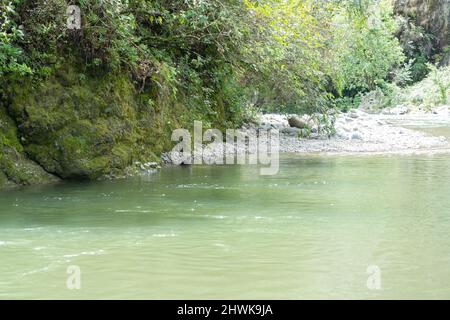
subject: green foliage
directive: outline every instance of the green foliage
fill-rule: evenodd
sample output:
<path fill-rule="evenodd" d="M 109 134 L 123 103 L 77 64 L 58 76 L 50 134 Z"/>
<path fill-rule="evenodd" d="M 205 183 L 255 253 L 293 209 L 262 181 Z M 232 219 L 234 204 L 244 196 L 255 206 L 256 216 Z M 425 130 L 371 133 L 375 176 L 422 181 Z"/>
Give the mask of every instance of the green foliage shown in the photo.
<path fill-rule="evenodd" d="M 317 124 L 318 122 L 318 133 L 320 134 L 324 134 L 329 137 L 330 137 L 336 134 L 335 124 L 336 118 L 334 112 L 334 110 L 329 110 L 326 112 L 321 113 L 323 114 L 313 114 L 312 118 Z"/>
<path fill-rule="evenodd" d="M 4 82 L 6 76 L 17 78 L 25 75 L 31 73 L 31 69 L 23 62 L 23 53 L 21 49 L 15 45 L 15 41 L 23 38 L 23 32 L 18 27 L 14 20 L 16 14 L 14 6 L 11 1 L 4 0 L 0 0 L 0 85 L 4 85 L 3 80 Z"/>
<path fill-rule="evenodd" d="M 56 76 L 68 86 L 78 83 L 87 83 L 93 78 L 122 73 L 133 81 L 137 94 L 143 96 L 147 107 L 162 116 L 168 113 L 164 106 L 180 102 L 190 110 L 190 119 L 200 119 L 212 125 L 238 125 L 258 110 L 288 112 L 322 112 L 333 106 L 343 109 L 356 105 L 361 94 L 378 89 L 390 96 L 389 81 L 401 87 L 424 75 L 425 52 L 411 48 L 411 54 L 421 54 L 405 63 L 405 56 L 395 35 L 399 23 L 394 20 L 391 1 L 349 0 L 332 1 L 310 0 L 209 0 L 80 0 L 75 2 L 63 0 L 0 0 L 1 12 L 0 81 L 11 85 L 3 85 L 2 91 L 29 77 L 34 80 L 33 85 Z M 68 30 L 67 25 L 67 5 L 76 3 L 81 9 L 81 30 Z M 67 82 L 58 70 L 65 70 L 67 65 L 76 66 L 76 73 Z"/>
<path fill-rule="evenodd" d="M 413 82 L 413 74 L 412 70 L 414 63 L 413 59 L 408 61 L 401 66 L 400 66 L 393 70 L 392 75 L 392 83 L 398 86 L 403 87 Z"/>
<path fill-rule="evenodd" d="M 424 28 L 416 25 L 411 17 L 405 16 L 397 16 L 396 19 L 398 26 L 396 33 L 396 35 L 399 40 L 405 55 L 411 64 L 411 80 L 409 84 L 420 81 L 427 76 L 428 72 L 427 62 L 432 60 L 434 51 L 433 48 L 434 37 L 425 31 Z"/>
<path fill-rule="evenodd" d="M 233 122 L 241 117 L 243 90 L 237 90 L 239 69 L 242 65 L 240 48 L 245 41 L 248 27 L 243 18 L 247 13 L 240 1 L 176 1 L 109 0 L 75 1 L 81 11 L 81 30 L 68 30 L 67 25 L 67 6 L 74 3 L 63 0 L 23 0 L 11 2 L 0 0 L 2 5 L 0 61 L 0 73 L 2 80 L 10 82 L 22 81 L 26 73 L 32 74 L 36 84 L 44 79 L 48 79 L 67 64 L 77 64 L 81 81 L 91 75 L 124 72 L 131 76 L 140 93 L 149 93 L 154 101 L 179 100 L 191 108 L 193 117 L 208 118 L 203 120 L 222 124 L 224 120 Z M 235 84 L 233 90 L 226 89 L 230 82 Z"/>
<path fill-rule="evenodd" d="M 391 95 L 394 98 L 389 102 L 391 107 L 400 104 L 406 105 L 412 108 L 414 107 L 429 111 L 435 107 L 442 105 L 447 104 L 449 100 L 450 90 L 450 67 L 443 67 L 439 68 L 432 64 L 428 63 L 427 66 L 428 72 L 427 70 L 428 75 L 425 79 L 415 84 L 403 88 L 399 88 L 394 85 L 389 85 L 395 89 Z"/>
<path fill-rule="evenodd" d="M 438 95 L 436 96 L 438 97 L 437 102 L 439 104 L 447 104 L 448 100 L 448 96 L 450 88 L 450 77 L 448 77 L 448 70 L 442 69 L 444 70 L 439 70 L 436 66 L 432 64 L 428 64 L 428 66 L 430 70 L 430 78 L 434 85 L 437 90 Z"/>
<path fill-rule="evenodd" d="M 336 98 L 334 101 L 334 105 L 336 109 L 342 111 L 342 112 L 346 112 L 352 109 L 357 108 L 358 108 L 361 102 L 361 95 L 357 95 L 353 97 L 345 96 Z"/>
<path fill-rule="evenodd" d="M 367 3 L 361 12 L 361 5 L 357 6 L 358 10 L 341 10 L 336 16 L 334 22 L 337 26 L 333 43 L 333 50 L 336 54 L 333 80 L 338 93 L 352 96 L 358 93 L 373 90 L 385 82 L 393 69 L 401 64 L 405 59 L 398 41 L 394 36 L 396 25 L 393 18 L 392 7 L 389 1 L 382 0 L 376 3 Z"/>
<path fill-rule="evenodd" d="M 321 132 L 332 136 L 334 121 L 328 110 L 333 107 L 345 111 L 369 100 L 377 102 L 377 108 L 393 104 L 404 87 L 425 76 L 428 71 L 427 63 L 433 53 L 427 46 L 429 42 L 420 29 L 395 20 L 390 1 L 382 0 L 147 0 L 0 0 L 0 102 L 8 106 L 8 116 L 19 129 L 0 134 L 0 146 L 8 152 L 26 153 L 47 170 L 62 177 L 84 177 L 93 178 L 123 170 L 135 160 L 152 157 L 170 148 L 170 134 L 174 128 L 191 126 L 193 120 L 202 120 L 205 127 L 228 128 L 253 120 L 258 112 L 303 113 L 315 114 Z M 433 73 L 427 80 L 432 90 L 420 103 L 437 99 L 443 104 L 448 98 L 448 73 L 431 67 Z M 81 12 L 81 30 L 72 30 L 67 27 L 67 8 L 70 3 L 78 5 Z M 398 31 L 398 25 L 407 27 Z"/>
<path fill-rule="evenodd" d="M 65 0 L 2 0 L 2 45 L 0 49 L 0 73 L 6 75 L 9 81 L 33 73 L 35 79 L 47 78 L 69 61 L 79 64 L 80 80 L 92 73 L 126 72 L 131 75 L 140 93 L 151 93 L 155 102 L 155 95 L 181 101 L 191 108 L 193 116 L 201 118 L 206 114 L 210 123 L 241 122 L 247 108 L 252 105 L 265 110 L 275 110 L 311 112 L 325 110 L 334 105 L 333 97 L 352 96 L 383 86 L 386 81 L 409 83 L 424 75 L 424 58 L 418 54 L 406 68 L 402 67 L 405 57 L 395 34 L 397 27 L 389 1 L 353 0 L 330 1 L 308 0 L 244 0 L 206 0 L 107 0 L 75 1 L 81 10 L 81 30 L 68 30 L 66 11 L 69 2 Z M 248 103 L 256 93 L 256 103 Z"/>
<path fill-rule="evenodd" d="M 245 85 L 259 90 L 259 104 L 269 110 L 276 110 L 312 112 L 319 109 L 325 109 L 329 104 L 329 95 L 325 89 L 327 82 L 327 66 L 329 62 L 327 43 L 332 35 L 329 25 L 333 12 L 333 7 L 331 3 L 313 0 L 291 1 L 245 1 L 250 11 L 249 19 L 252 24 L 256 26 L 248 43 L 243 45 L 243 56 L 250 69 L 245 76 Z"/>
<path fill-rule="evenodd" d="M 428 74 L 429 70 L 427 64 L 430 59 L 425 56 L 425 55 L 421 53 L 416 53 L 410 61 L 412 62 L 410 70 L 411 72 L 411 80 L 407 84 L 411 84 L 419 81 L 425 78 Z"/>

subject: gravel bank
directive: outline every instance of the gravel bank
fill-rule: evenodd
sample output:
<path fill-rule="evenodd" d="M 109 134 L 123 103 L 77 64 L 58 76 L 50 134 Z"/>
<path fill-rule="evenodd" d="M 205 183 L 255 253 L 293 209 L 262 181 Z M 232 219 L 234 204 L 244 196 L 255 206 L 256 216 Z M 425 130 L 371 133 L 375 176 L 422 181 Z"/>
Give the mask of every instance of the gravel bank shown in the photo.
<path fill-rule="evenodd" d="M 361 153 L 374 152 L 378 153 L 383 152 L 398 152 L 419 150 L 442 149 L 450 148 L 449 143 L 445 137 L 441 136 L 431 136 L 419 130 L 408 129 L 397 125 L 392 125 L 385 115 L 369 114 L 359 110 L 352 110 L 350 113 L 337 115 L 335 124 L 336 134 L 330 138 L 314 134 L 309 138 L 299 138 L 300 129 L 290 128 L 288 122 L 288 116 L 272 114 L 266 114 L 261 117 L 261 124 L 257 127 L 265 130 L 269 126 L 280 130 L 280 152 L 286 152 L 302 153 L 307 152 L 342 152 Z M 391 118 L 399 121 L 398 117 L 403 117 L 400 115 Z"/>
<path fill-rule="evenodd" d="M 391 123 L 399 123 L 404 115 L 392 115 L 390 119 L 384 114 L 371 114 L 355 109 L 347 113 L 337 114 L 335 121 L 336 133 L 330 137 L 319 133 L 317 126 L 313 127 L 308 137 L 304 137 L 305 129 L 292 128 L 288 121 L 291 115 L 266 114 L 261 116 L 258 124 L 249 124 L 243 127 L 243 131 L 249 130 L 257 132 L 275 129 L 279 130 L 279 152 L 284 153 L 326 153 L 355 154 L 406 153 L 442 153 L 450 152 L 450 144 L 444 136 L 433 136 L 419 130 L 410 129 Z M 237 148 L 225 144 L 221 147 L 203 146 L 203 155 L 204 163 L 213 164 L 224 157 L 224 150 L 229 150 L 225 153 L 246 154 L 247 148 Z M 179 164 L 180 154 L 175 153 L 171 154 L 167 153 L 161 156 L 163 164 L 174 164 L 173 158 Z M 444 115 L 435 115 L 450 124 L 448 114 Z M 308 115 L 303 117 L 305 123 L 309 122 Z M 419 119 L 421 115 L 416 115 Z"/>

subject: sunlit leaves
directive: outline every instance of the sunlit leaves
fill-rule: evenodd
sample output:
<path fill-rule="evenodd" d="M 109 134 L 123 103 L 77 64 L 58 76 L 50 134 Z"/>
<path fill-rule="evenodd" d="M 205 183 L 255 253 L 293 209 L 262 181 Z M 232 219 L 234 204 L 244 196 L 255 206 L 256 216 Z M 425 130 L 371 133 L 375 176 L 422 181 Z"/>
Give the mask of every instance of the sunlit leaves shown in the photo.
<path fill-rule="evenodd" d="M 340 94 L 347 93 L 355 93 L 374 89 L 385 81 L 393 68 L 403 62 L 404 56 L 400 44 L 393 34 L 396 28 L 391 5 L 388 0 L 381 0 L 367 4 L 362 12 L 359 5 L 356 10 L 349 10 L 348 5 L 337 12 L 333 21 L 334 31 L 333 51 L 335 55 L 335 64 L 333 65 L 334 81 L 336 88 Z"/>

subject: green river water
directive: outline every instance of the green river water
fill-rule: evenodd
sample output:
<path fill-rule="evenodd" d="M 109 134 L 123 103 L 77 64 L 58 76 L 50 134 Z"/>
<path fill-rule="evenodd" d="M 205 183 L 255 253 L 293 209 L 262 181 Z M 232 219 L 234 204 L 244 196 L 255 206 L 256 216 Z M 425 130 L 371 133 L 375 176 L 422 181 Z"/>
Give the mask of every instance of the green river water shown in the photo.
<path fill-rule="evenodd" d="M 155 175 L 124 180 L 89 183 L 68 183 L 50 186 L 32 187 L 0 193 L 0 299 L 33 298 L 79 299 L 86 298 L 164 299 L 310 299 L 355 298 L 366 299 L 393 298 L 450 298 L 450 155 L 431 155 L 322 156 L 282 155 L 279 174 L 272 176 L 260 176 L 258 168 L 253 166 L 203 166 L 164 168 Z M 81 269 L 81 289 L 69 290 L 66 285 L 68 267 L 74 265 Z M 379 267 L 381 288 L 371 291 L 367 285 L 369 265 Z"/>

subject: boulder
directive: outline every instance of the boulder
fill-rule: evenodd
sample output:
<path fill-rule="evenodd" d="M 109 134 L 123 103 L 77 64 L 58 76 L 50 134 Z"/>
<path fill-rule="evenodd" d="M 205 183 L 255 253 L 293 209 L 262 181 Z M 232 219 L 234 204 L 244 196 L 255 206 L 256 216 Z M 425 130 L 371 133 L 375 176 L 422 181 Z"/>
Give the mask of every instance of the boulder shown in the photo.
<path fill-rule="evenodd" d="M 292 128 L 286 128 L 282 130 L 282 133 L 288 136 L 298 136 L 300 132 L 300 129 L 299 129 L 295 127 L 290 127 Z"/>
<path fill-rule="evenodd" d="M 48 172 L 64 179 L 87 179 L 94 180 L 108 175 L 118 176 L 136 160 L 154 159 L 161 149 L 159 142 L 150 145 L 154 125 L 149 111 L 143 108 L 133 85 L 127 75 L 109 73 L 101 78 L 88 76 L 80 85 L 76 65 L 68 64 L 60 69 L 36 88 L 25 84 L 23 88 L 13 87 L 14 95 L 8 108 L 8 112 L 18 127 L 25 153 Z"/>
<path fill-rule="evenodd" d="M 289 122 L 290 127 L 294 127 L 296 128 L 303 129 L 307 127 L 308 125 L 307 121 L 299 117 L 295 116 L 292 117 L 288 119 L 288 124 Z"/>
<path fill-rule="evenodd" d="M 56 182 L 60 180 L 57 177 L 52 175 L 47 172 L 37 163 L 28 157 L 24 150 L 19 134 L 14 121 L 8 114 L 5 108 L 0 105 L 0 189 L 23 185 L 31 185 Z"/>
<path fill-rule="evenodd" d="M 359 116 L 358 112 L 354 109 L 352 109 L 349 114 L 350 118 L 356 119 L 360 117 Z"/>

